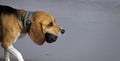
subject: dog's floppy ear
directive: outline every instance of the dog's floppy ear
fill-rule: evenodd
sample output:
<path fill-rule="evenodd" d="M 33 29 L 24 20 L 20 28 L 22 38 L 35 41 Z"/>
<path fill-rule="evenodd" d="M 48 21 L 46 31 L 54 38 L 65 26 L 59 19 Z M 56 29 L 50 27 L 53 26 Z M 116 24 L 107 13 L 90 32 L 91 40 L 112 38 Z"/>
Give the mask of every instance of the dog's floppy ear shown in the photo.
<path fill-rule="evenodd" d="M 33 21 L 31 25 L 30 31 L 29 35 L 33 42 L 39 45 L 43 44 L 45 40 L 45 36 L 42 29 L 42 24 L 40 22 L 34 21 Z"/>

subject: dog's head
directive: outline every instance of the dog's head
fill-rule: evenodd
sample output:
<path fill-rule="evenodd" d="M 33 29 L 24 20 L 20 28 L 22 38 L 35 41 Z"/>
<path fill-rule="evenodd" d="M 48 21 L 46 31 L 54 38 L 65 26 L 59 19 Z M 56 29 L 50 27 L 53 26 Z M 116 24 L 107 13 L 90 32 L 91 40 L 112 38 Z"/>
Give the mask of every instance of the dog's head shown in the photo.
<path fill-rule="evenodd" d="M 40 45 L 44 43 L 45 41 L 49 43 L 55 42 L 56 41 L 58 36 L 64 33 L 65 31 L 62 27 L 56 24 L 54 17 L 47 13 L 42 11 L 38 11 L 33 13 L 31 26 L 29 36 L 30 34 L 30 38 L 37 44 Z"/>

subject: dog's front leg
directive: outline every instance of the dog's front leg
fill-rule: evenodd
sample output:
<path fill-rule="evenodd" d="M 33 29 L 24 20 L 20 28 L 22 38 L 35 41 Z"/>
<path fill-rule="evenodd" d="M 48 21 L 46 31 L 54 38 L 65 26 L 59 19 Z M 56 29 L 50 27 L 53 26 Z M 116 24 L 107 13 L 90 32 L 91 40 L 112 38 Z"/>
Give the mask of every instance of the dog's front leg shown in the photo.
<path fill-rule="evenodd" d="M 24 60 L 20 52 L 16 49 L 15 49 L 13 45 L 11 45 L 7 48 L 7 52 L 8 51 L 15 56 L 18 60 L 19 61 L 24 61 Z"/>
<path fill-rule="evenodd" d="M 7 35 L 4 37 L 2 44 L 1 44 L 2 46 L 6 51 L 5 51 L 5 55 L 6 57 L 5 57 L 5 60 L 7 61 L 8 60 L 8 61 L 11 61 L 8 58 L 9 57 L 9 53 L 10 53 L 16 57 L 18 61 L 24 61 L 23 58 L 21 54 L 18 50 L 14 48 L 14 46 L 12 45 L 16 40 L 18 38 L 19 34 L 16 34 L 16 35 Z M 10 52 L 8 53 L 8 52 Z M 17 36 L 16 36 L 17 35 Z M 10 37 L 11 37 L 11 38 Z M 14 41 L 13 41 L 14 40 Z"/>
<path fill-rule="evenodd" d="M 6 61 L 10 61 L 9 53 L 5 48 L 4 50 L 4 60 Z"/>

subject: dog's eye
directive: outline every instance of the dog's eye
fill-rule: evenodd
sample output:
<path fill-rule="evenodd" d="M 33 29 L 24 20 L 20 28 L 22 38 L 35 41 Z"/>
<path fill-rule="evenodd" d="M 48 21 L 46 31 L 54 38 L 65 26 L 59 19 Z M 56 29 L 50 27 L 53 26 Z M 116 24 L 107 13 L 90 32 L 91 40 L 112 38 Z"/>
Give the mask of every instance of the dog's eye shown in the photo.
<path fill-rule="evenodd" d="M 53 26 L 53 23 L 52 22 L 47 25 L 49 26 Z"/>

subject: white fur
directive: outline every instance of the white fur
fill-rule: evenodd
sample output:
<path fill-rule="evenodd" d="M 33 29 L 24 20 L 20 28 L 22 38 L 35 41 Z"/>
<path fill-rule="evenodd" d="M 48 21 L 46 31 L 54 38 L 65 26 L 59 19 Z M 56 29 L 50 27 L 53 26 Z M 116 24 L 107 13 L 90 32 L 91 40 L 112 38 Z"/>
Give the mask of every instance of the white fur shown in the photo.
<path fill-rule="evenodd" d="M 60 33 L 59 31 L 58 36 L 62 35 L 61 31 Z M 60 26 L 61 29 L 65 29 L 64 28 Z"/>
<path fill-rule="evenodd" d="M 24 60 L 20 52 L 16 49 L 15 49 L 13 45 L 12 45 L 8 47 L 7 50 L 8 52 L 15 56 L 18 60 L 19 61 L 24 61 Z"/>
<path fill-rule="evenodd" d="M 20 39 L 26 36 L 27 33 L 21 33 L 18 38 L 19 39 Z"/>
<path fill-rule="evenodd" d="M 57 36 L 58 36 L 62 35 L 60 31 Z"/>
<path fill-rule="evenodd" d="M 16 49 L 15 49 L 13 45 L 11 44 L 7 49 L 3 49 L 6 50 L 4 52 L 5 54 L 4 55 L 5 61 L 10 61 L 9 54 L 10 53 L 16 57 L 18 61 L 24 61 L 24 60 L 20 52 Z M 19 33 L 14 41 L 15 43 L 17 39 L 20 35 L 20 33 Z"/>
<path fill-rule="evenodd" d="M 9 52 L 5 49 L 4 48 L 4 53 L 5 61 L 10 61 Z"/>

